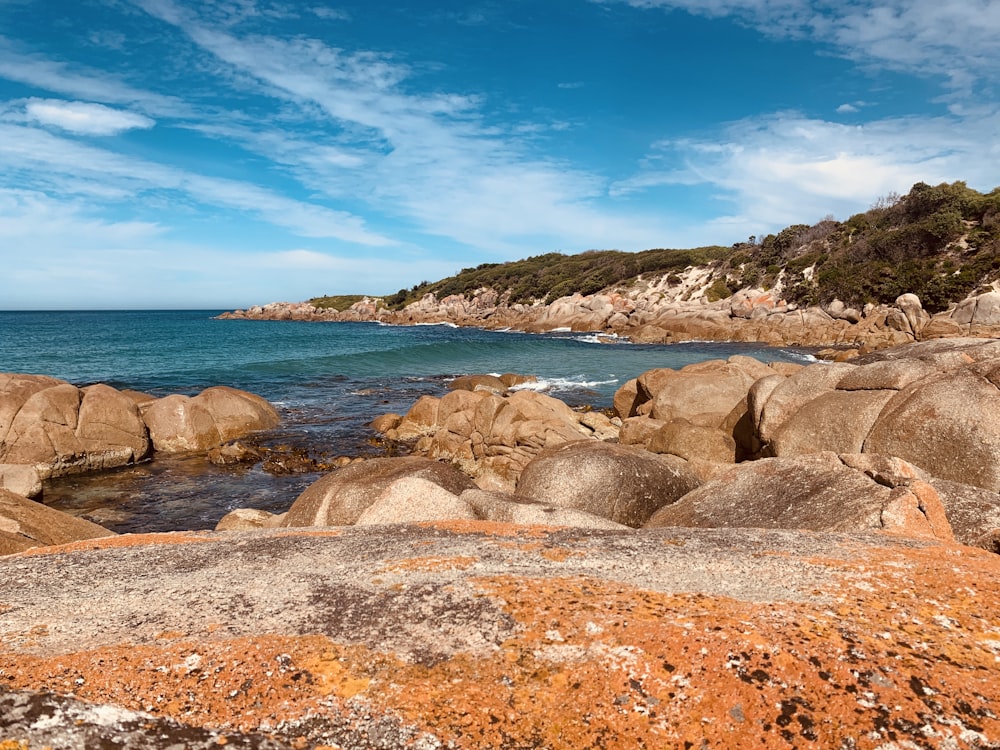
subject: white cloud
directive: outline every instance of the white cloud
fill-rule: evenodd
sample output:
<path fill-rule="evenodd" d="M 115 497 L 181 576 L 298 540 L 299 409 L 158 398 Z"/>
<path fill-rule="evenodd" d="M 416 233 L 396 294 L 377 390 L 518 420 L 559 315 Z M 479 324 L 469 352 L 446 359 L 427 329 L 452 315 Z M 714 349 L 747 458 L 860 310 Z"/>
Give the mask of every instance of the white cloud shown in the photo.
<path fill-rule="evenodd" d="M 990 0 L 830 0 L 594 0 L 598 2 L 624 2 L 639 8 L 681 9 L 693 14 L 711 17 L 733 17 L 769 35 L 810 39 L 832 45 L 845 56 L 919 74 L 933 74 L 948 77 L 952 88 L 966 92 L 977 79 L 991 81 L 997 74 L 1000 57 L 1000 3 Z"/>
<path fill-rule="evenodd" d="M 289 229 L 300 236 L 334 238 L 348 242 L 371 246 L 392 244 L 390 239 L 366 229 L 362 219 L 349 213 L 291 199 L 256 185 L 194 173 L 71 141 L 34 128 L 0 123 L 0 169 L 16 170 L 23 180 L 34 180 L 36 189 L 66 194 L 72 185 L 77 195 L 107 196 L 109 189 L 130 194 L 132 198 L 142 192 L 166 191 L 188 196 L 201 203 L 252 213 L 275 225 Z"/>
<path fill-rule="evenodd" d="M 183 117 L 191 114 L 191 108 L 176 97 L 163 95 L 133 87 L 116 76 L 103 71 L 93 70 L 74 65 L 72 69 L 64 63 L 20 52 L 15 44 L 0 35 L 0 77 L 52 92 L 94 102 L 116 105 L 127 105 L 149 116 L 172 117 Z"/>
<path fill-rule="evenodd" d="M 893 192 L 905 193 L 917 181 L 933 183 L 963 180 L 983 191 L 993 188 L 997 178 L 994 166 L 1000 156 L 1000 114 L 989 114 L 976 118 L 900 118 L 880 120 L 861 125 L 845 125 L 787 113 L 737 122 L 713 140 L 675 140 L 658 143 L 644 170 L 632 178 L 616 184 L 613 189 L 621 195 L 662 185 L 712 185 L 733 209 L 718 222 L 747 227 L 747 234 L 774 230 L 792 223 L 817 220 L 830 212 L 841 218 L 865 209 L 878 197 Z"/>
<path fill-rule="evenodd" d="M 836 112 L 842 114 L 851 114 L 856 113 L 860 111 L 859 107 L 853 104 L 849 103 L 844 103 L 836 108 Z"/>
<path fill-rule="evenodd" d="M 241 143 L 279 161 L 310 187 L 336 198 L 361 194 L 374 209 L 411 221 L 418 230 L 510 256 L 538 246 L 578 248 L 616 246 L 637 249 L 657 244 L 665 227 L 658 218 L 620 216 L 593 203 L 604 192 L 605 182 L 594 174 L 533 154 L 526 129 L 493 127 L 483 122 L 480 99 L 476 94 L 447 92 L 413 93 L 408 85 L 411 69 L 390 55 L 367 51 L 347 52 L 304 37 L 288 40 L 256 36 L 240 37 L 210 26 L 170 0 L 138 0 L 145 11 L 183 30 L 194 42 L 232 67 L 236 74 L 257 78 L 262 91 L 297 106 L 302 114 L 320 113 L 323 126 L 337 135 L 316 139 L 307 147 L 281 134 L 243 136 Z"/>
<path fill-rule="evenodd" d="M 318 6 L 310 8 L 310 12 L 320 18 L 327 20 L 350 20 L 351 16 L 346 10 L 332 8 L 321 6 Z"/>
<path fill-rule="evenodd" d="M 103 105 L 84 102 L 33 98 L 26 101 L 25 110 L 28 118 L 45 125 L 52 125 L 73 133 L 88 135 L 113 135 L 132 129 L 149 129 L 155 125 L 155 121 L 141 114 L 109 108 Z"/>

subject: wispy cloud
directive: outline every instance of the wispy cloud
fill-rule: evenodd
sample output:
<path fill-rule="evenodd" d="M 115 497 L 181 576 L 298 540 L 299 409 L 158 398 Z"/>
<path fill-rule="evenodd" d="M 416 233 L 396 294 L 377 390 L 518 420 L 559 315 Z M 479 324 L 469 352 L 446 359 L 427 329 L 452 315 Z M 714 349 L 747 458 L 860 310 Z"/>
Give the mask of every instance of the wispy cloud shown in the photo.
<path fill-rule="evenodd" d="M 634 177 L 616 184 L 613 189 L 622 194 L 664 185 L 712 185 L 731 210 L 717 221 L 743 226 L 756 233 L 803 221 L 816 220 L 831 212 L 842 218 L 866 207 L 877 197 L 894 191 L 905 192 L 918 180 L 932 183 L 962 179 L 987 189 L 996 178 L 994 166 L 1000 154 L 1000 115 L 992 114 L 976 118 L 893 118 L 851 126 L 781 112 L 767 118 L 753 118 L 733 124 L 715 140 L 667 140 L 655 145 L 643 170 Z"/>
<path fill-rule="evenodd" d="M 946 76 L 954 90 L 967 91 L 978 81 L 995 78 L 1000 62 L 1000 4 L 991 0 L 855 0 L 851 2 L 836 0 L 593 0 L 606 3 L 623 2 L 638 8 L 680 9 L 697 15 L 734 18 L 769 35 L 812 40 L 828 44 L 849 58 L 876 63 L 909 72 Z"/>
<path fill-rule="evenodd" d="M 91 194 L 91 186 L 105 194 L 111 186 L 132 197 L 141 192 L 171 191 L 189 196 L 201 203 L 255 214 L 272 224 L 286 228 L 302 236 L 334 238 L 358 244 L 374 246 L 392 244 L 390 239 L 366 229 L 363 220 L 348 213 L 292 199 L 252 184 L 199 174 L 152 162 L 123 155 L 56 136 L 38 129 L 10 124 L 0 124 L 0 165 L 9 170 L 18 170 L 24 180 L 35 180 L 37 188 L 67 194 L 71 189 L 80 194 Z"/>
<path fill-rule="evenodd" d="M 52 125 L 69 132 L 86 135 L 114 135 L 131 129 L 149 129 L 155 125 L 155 120 L 140 114 L 111 108 L 103 105 L 84 102 L 47 99 L 30 98 L 24 104 L 24 111 L 27 118 L 44 125 Z"/>
<path fill-rule="evenodd" d="M 191 40 L 243 75 L 254 76 L 263 92 L 297 105 L 304 115 L 318 111 L 326 126 L 336 126 L 337 134 L 315 142 L 307 154 L 290 138 L 253 138 L 242 142 L 275 155 L 310 186 L 338 196 L 361 185 L 371 206 L 411 222 L 418 230 L 503 254 L 521 254 L 532 242 L 568 247 L 620 246 L 638 248 L 656 244 L 662 224 L 649 216 L 641 222 L 596 206 L 593 202 L 607 187 L 601 178 L 578 168 L 533 154 L 516 127 L 498 127 L 483 121 L 481 96 L 467 92 L 414 92 L 409 85 L 410 68 L 390 55 L 373 51 L 346 52 L 312 39 L 238 36 L 194 16 L 170 0 L 136 0 L 150 14 L 183 30 Z M 352 168 L 364 163 L 363 174 Z"/>
<path fill-rule="evenodd" d="M 149 116 L 185 117 L 192 113 L 191 108 L 180 99 L 133 87 L 119 77 L 109 73 L 63 62 L 19 50 L 19 45 L 0 35 L 0 77 L 39 88 L 54 93 L 66 95 L 79 99 L 113 105 L 127 105 Z"/>

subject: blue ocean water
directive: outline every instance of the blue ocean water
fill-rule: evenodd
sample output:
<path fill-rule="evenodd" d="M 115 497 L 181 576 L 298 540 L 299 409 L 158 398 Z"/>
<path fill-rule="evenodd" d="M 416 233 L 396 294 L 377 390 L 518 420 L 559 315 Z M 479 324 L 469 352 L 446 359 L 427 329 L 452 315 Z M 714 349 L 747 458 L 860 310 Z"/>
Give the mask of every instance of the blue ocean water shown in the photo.
<path fill-rule="evenodd" d="M 767 361 L 809 359 L 806 351 L 745 344 L 695 343 L 661 346 L 635 345 L 593 335 L 565 333 L 537 335 L 453 327 L 444 325 L 401 327 L 364 323 L 323 323 L 216 320 L 217 311 L 88 311 L 80 312 L 0 312 L 0 371 L 47 374 L 81 385 L 98 382 L 160 395 L 195 392 L 212 385 L 227 385 L 257 393 L 275 404 L 282 413 L 283 426 L 263 438 L 272 445 L 286 445 L 330 456 L 375 454 L 383 449 L 371 443 L 374 433 L 366 426 L 375 416 L 389 411 L 404 412 L 421 394 L 443 395 L 449 380 L 460 374 L 513 372 L 538 375 L 539 388 L 574 405 L 610 406 L 613 394 L 625 381 L 655 367 L 678 367 L 693 362 L 745 354 Z M 211 528 L 223 514 L 237 507 L 255 507 L 281 513 L 318 474 L 273 476 L 258 468 L 216 468 L 200 456 L 157 460 L 101 476 L 65 478 L 48 484 L 44 502 L 92 519 L 116 531 L 152 531 Z"/>

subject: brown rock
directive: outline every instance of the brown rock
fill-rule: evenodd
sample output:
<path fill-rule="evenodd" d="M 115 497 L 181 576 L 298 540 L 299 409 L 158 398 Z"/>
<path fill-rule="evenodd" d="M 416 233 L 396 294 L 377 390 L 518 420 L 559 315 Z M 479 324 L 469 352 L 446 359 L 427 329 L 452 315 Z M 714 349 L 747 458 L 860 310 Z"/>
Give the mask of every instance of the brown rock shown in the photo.
<path fill-rule="evenodd" d="M 817 531 L 853 531 L 865 529 L 879 529 L 912 536 L 928 536 L 944 540 L 952 539 L 942 504 L 933 488 L 920 480 L 903 480 L 891 487 L 876 483 L 870 476 L 848 466 L 833 452 L 787 458 L 770 458 L 741 464 L 688 494 L 672 505 L 661 508 L 648 522 L 648 527 L 685 526 L 705 528 L 728 527 L 803 529 Z"/>
<path fill-rule="evenodd" d="M 295 500 L 284 519 L 283 526 L 342 526 L 354 524 L 365 510 L 379 499 L 389 485 L 398 480 L 407 477 L 427 480 L 456 495 L 475 486 L 471 479 L 449 465 L 419 457 L 411 456 L 396 458 L 378 458 L 347 466 L 324 476 L 311 485 Z"/>
<path fill-rule="evenodd" d="M 529 384 L 538 382 L 538 377 L 534 375 L 526 375 L 511 373 L 505 373 L 500 376 L 501 383 L 508 388 L 512 388 L 521 385 Z"/>
<path fill-rule="evenodd" d="M 262 455 L 259 451 L 240 442 L 236 441 L 209 450 L 207 456 L 208 461 L 213 464 L 222 466 L 246 463 L 255 463 L 263 459 Z"/>
<path fill-rule="evenodd" d="M 614 410 L 618 417 L 624 420 L 637 415 L 637 409 L 640 403 L 649 399 L 648 394 L 643 398 L 639 397 L 638 379 L 632 379 L 625 382 L 614 394 L 613 403 Z"/>
<path fill-rule="evenodd" d="M 769 447 L 774 456 L 787 456 L 830 451 L 849 454 L 862 452 L 867 437 L 886 404 L 894 397 L 896 391 L 888 390 L 856 391 L 832 390 L 823 392 L 815 398 L 805 403 L 778 428 L 770 433 Z"/>
<path fill-rule="evenodd" d="M 650 452 L 675 455 L 688 461 L 699 459 L 713 463 L 735 463 L 736 443 L 734 438 L 720 429 L 699 426 L 682 419 L 675 419 L 667 422 L 653 436 L 646 447 Z"/>
<path fill-rule="evenodd" d="M 541 451 L 523 470 L 517 483 L 516 494 L 543 503 L 585 511 L 631 527 L 641 526 L 659 507 L 672 502 L 699 485 L 699 480 L 682 459 L 671 456 L 658 456 L 632 446 L 624 446 L 594 441 L 577 441 Z"/>
<path fill-rule="evenodd" d="M 587 529 L 607 529 L 630 530 L 628 527 L 593 514 L 570 508 L 535 502 L 508 493 L 487 491 L 475 489 L 462 492 L 461 499 L 469 505 L 481 519 L 493 522 L 526 525 L 560 526 Z"/>
<path fill-rule="evenodd" d="M 637 445 L 646 447 L 651 439 L 666 422 L 648 417 L 631 417 L 623 421 L 619 436 L 619 442 L 623 445 Z"/>
<path fill-rule="evenodd" d="M 376 499 L 360 515 L 355 523 L 359 526 L 425 522 L 430 521 L 455 520 L 477 520 L 478 516 L 470 506 L 457 495 L 426 479 L 411 476 L 398 479 L 386 486 Z"/>
<path fill-rule="evenodd" d="M 154 401 L 145 408 L 142 415 L 155 450 L 160 452 L 171 453 L 190 451 L 205 451 L 224 442 L 211 413 L 204 404 L 191 397 L 179 394 L 174 394 Z"/>
<path fill-rule="evenodd" d="M 194 398 L 210 413 L 222 441 L 225 442 L 246 436 L 252 432 L 274 428 L 279 424 L 280 420 L 278 413 L 266 400 L 254 394 L 224 386 L 216 386 L 204 390 Z"/>
<path fill-rule="evenodd" d="M 980 488 L 940 479 L 932 479 L 931 483 L 938 494 L 944 506 L 947 517 L 957 541 L 963 544 L 980 547 L 999 554 L 1000 548 L 997 543 L 1000 538 L 1000 494 Z"/>
<path fill-rule="evenodd" d="M 0 488 L 16 494 L 31 498 L 37 498 L 42 494 L 43 486 L 38 470 L 34 466 L 19 464 L 0 464 Z"/>
<path fill-rule="evenodd" d="M 375 418 L 370 424 L 370 427 L 377 432 L 384 434 L 397 428 L 403 419 L 403 416 L 395 413 L 387 413 Z"/>
<path fill-rule="evenodd" d="M 54 509 L 0 488 L 0 555 L 13 554 L 30 548 L 64 544 L 75 541 L 115 536 L 112 532 L 98 525 Z"/>
<path fill-rule="evenodd" d="M 456 378 L 449 383 L 449 389 L 471 391 L 483 390 L 501 395 L 507 392 L 508 388 L 504 382 L 497 376 L 481 374 L 479 375 L 467 375 Z"/>
<path fill-rule="evenodd" d="M 80 406 L 76 433 L 85 451 L 92 455 L 104 452 L 126 452 L 125 461 L 115 461 L 112 465 L 121 465 L 141 460 L 149 453 L 151 446 L 147 430 L 135 401 L 125 394 L 103 384 L 97 384 L 83 389 L 83 397 Z"/>
<path fill-rule="evenodd" d="M 394 439 L 406 440 L 434 433 L 437 426 L 439 399 L 431 396 L 422 396 L 414 404 L 403 418 L 395 432 Z"/>
<path fill-rule="evenodd" d="M 241 508 L 232 511 L 224 516 L 215 527 L 215 531 L 240 531 L 275 527 L 279 525 L 274 521 L 279 517 L 269 512 L 261 510 L 248 508 Z"/>

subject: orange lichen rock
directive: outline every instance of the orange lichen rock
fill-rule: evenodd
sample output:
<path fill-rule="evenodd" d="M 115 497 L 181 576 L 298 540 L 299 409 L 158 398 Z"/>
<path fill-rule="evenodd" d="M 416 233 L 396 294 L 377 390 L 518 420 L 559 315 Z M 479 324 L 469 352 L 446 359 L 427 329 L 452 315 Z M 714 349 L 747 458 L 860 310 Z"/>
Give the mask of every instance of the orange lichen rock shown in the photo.
<path fill-rule="evenodd" d="M 128 597 L 82 608 L 89 592 L 58 594 L 56 586 L 6 586 L 0 598 L 0 686 L 18 690 L 51 691 L 223 732 L 258 732 L 289 747 L 620 748 L 986 748 L 1000 745 L 1000 557 L 968 547 L 875 534 L 856 536 L 751 530 L 666 530 L 631 533 L 529 529 L 521 542 L 471 528 L 448 529 L 435 526 L 346 530 L 331 538 L 256 533 L 207 539 L 206 544 L 155 548 L 159 558 L 142 583 L 163 594 L 133 605 Z M 102 582 L 141 560 L 134 547 L 55 554 L 61 566 L 87 572 L 95 582 L 90 597 L 115 590 Z M 0 575 L 14 581 L 46 574 L 45 556 L 0 560 Z M 148 618 L 156 629 L 109 629 L 110 617 Z"/>

